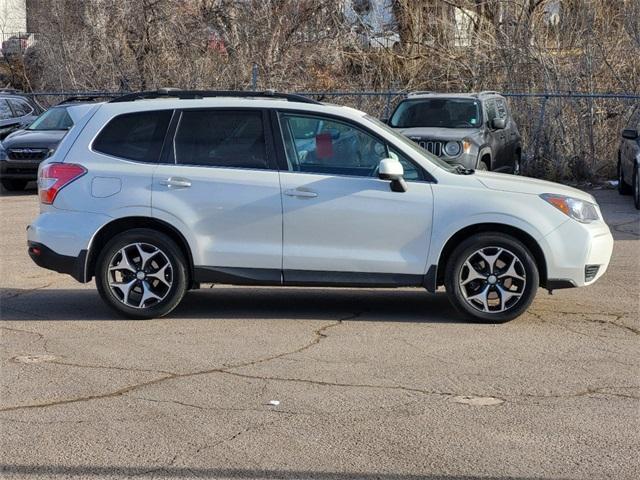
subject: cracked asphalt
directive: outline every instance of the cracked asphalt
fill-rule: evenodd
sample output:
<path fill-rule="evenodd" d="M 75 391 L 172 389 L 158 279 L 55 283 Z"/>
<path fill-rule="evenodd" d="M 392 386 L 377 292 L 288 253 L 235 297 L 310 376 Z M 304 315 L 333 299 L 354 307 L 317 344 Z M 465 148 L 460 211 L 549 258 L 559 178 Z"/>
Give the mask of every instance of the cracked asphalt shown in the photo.
<path fill-rule="evenodd" d="M 0 475 L 4 478 L 151 478 L 386 479 L 635 479 L 640 477 L 640 216 L 629 199 L 611 190 L 595 190 L 595 194 L 616 238 L 612 263 L 604 278 L 590 288 L 556 291 L 552 297 L 541 290 L 528 313 L 505 325 L 468 324 L 457 316 L 442 293 L 432 295 L 413 289 L 379 290 L 217 287 L 191 292 L 169 318 L 147 321 L 126 321 L 115 318 L 99 299 L 94 287 L 36 267 L 26 254 L 25 227 L 38 211 L 33 192 L 0 197 Z"/>

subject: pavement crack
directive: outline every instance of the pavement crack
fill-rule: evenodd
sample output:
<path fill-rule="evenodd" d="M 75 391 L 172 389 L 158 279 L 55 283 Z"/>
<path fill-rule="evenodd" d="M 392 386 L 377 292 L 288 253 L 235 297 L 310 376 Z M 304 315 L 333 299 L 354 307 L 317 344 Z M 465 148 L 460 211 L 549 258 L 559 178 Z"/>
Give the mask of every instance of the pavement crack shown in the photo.
<path fill-rule="evenodd" d="M 318 344 L 327 336 L 326 331 L 341 324 L 346 321 L 360 317 L 361 313 L 353 313 L 321 327 L 313 332 L 313 339 L 302 346 L 293 350 L 246 362 L 192 372 L 183 373 L 167 372 L 161 377 L 137 383 L 109 392 L 47 402 L 23 405 L 17 405 L 0 408 L 0 412 L 5 412 L 29 409 L 44 408 L 103 399 L 116 398 L 145 387 L 152 386 L 170 380 L 188 378 L 215 373 L 225 373 L 232 369 L 252 366 L 281 358 L 307 350 Z M 41 333 L 23 330 L 23 332 L 38 335 L 41 339 L 45 338 Z M 93 366 L 84 366 L 88 368 L 101 368 Z M 127 369 L 119 367 L 113 367 L 117 369 Z M 81 367 L 81 364 L 71 365 Z M 10 327 L 0 327 L 8 329 Z"/>
<path fill-rule="evenodd" d="M 46 284 L 36 287 L 30 289 L 22 290 L 15 291 L 11 293 L 7 293 L 1 296 L 0 299 L 3 300 L 13 299 L 22 296 L 33 293 L 39 290 L 47 288 L 55 282 L 50 282 Z"/>

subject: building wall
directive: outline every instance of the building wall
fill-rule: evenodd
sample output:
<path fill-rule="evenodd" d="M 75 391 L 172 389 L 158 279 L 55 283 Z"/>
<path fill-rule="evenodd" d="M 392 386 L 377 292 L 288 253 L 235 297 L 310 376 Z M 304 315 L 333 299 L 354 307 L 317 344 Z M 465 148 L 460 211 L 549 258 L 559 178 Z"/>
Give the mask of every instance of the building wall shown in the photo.
<path fill-rule="evenodd" d="M 8 35 L 20 32 L 24 32 L 27 30 L 26 11 L 26 0 L 0 0 L 0 34 L 4 35 Z"/>

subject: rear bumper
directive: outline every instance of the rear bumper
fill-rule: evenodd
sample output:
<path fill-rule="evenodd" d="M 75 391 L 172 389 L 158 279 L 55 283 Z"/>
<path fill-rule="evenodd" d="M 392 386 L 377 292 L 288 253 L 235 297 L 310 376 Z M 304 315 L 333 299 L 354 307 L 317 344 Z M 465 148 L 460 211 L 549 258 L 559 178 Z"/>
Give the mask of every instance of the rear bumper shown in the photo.
<path fill-rule="evenodd" d="M 43 244 L 36 242 L 28 241 L 28 254 L 38 266 L 61 273 L 65 273 L 70 275 L 79 282 L 85 282 L 85 265 L 87 250 L 81 250 L 78 257 L 62 255 L 54 251 Z"/>

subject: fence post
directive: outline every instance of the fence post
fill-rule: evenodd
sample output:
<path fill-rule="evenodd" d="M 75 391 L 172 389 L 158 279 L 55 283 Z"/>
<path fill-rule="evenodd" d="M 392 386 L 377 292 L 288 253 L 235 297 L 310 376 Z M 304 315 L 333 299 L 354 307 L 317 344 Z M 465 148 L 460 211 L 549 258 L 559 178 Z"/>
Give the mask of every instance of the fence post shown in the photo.
<path fill-rule="evenodd" d="M 537 160 L 539 152 L 540 138 L 542 130 L 544 120 L 546 104 L 549 97 L 545 95 L 542 100 L 539 118 L 538 125 L 536 129 L 535 140 L 534 154 L 534 158 Z"/>
<path fill-rule="evenodd" d="M 387 96 L 383 117 L 384 119 L 388 119 L 390 114 L 390 106 L 392 94 L 392 91 L 389 89 L 386 96 Z"/>
<path fill-rule="evenodd" d="M 258 67 L 257 63 L 253 63 L 252 68 L 252 69 L 251 89 L 256 92 L 257 88 L 258 71 Z"/>

